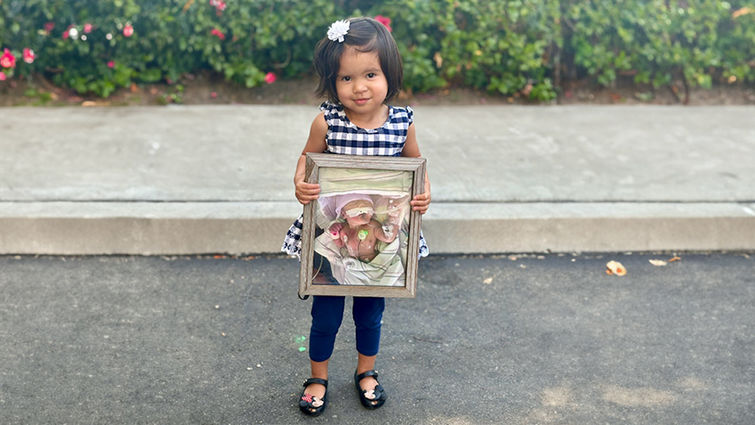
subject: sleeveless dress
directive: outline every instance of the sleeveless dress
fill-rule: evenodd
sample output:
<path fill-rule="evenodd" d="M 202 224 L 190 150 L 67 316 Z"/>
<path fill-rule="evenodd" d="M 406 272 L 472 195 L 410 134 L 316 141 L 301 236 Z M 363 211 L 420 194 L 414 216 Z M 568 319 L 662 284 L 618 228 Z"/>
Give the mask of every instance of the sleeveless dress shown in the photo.
<path fill-rule="evenodd" d="M 346 115 L 342 105 L 338 105 L 325 101 L 320 107 L 324 114 L 328 127 L 326 138 L 326 152 L 336 154 L 391 156 L 400 156 L 404 146 L 409 126 L 413 121 L 413 110 L 409 107 L 397 107 L 389 106 L 388 118 L 382 126 L 376 129 L 363 129 L 350 122 Z M 281 250 L 291 256 L 301 257 L 301 238 L 303 226 L 303 213 L 292 225 L 289 229 L 284 240 Z M 422 233 L 420 233 L 419 250 L 419 257 L 425 257 L 430 253 Z"/>

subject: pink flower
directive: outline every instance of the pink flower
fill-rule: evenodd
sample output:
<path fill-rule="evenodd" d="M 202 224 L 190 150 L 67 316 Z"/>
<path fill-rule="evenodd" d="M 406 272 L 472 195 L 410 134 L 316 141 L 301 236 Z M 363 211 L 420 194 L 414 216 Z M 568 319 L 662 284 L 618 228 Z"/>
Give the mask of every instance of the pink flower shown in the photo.
<path fill-rule="evenodd" d="M 6 80 L 6 76 L 4 72 L 0 71 L 0 81 L 4 81 Z"/>
<path fill-rule="evenodd" d="M 123 30 L 123 35 L 126 37 L 130 37 L 133 35 L 134 31 L 134 29 L 132 25 L 130 24 L 126 24 Z"/>
<path fill-rule="evenodd" d="M 55 26 L 55 23 L 51 21 L 44 23 L 44 29 L 47 34 L 51 33 Z"/>
<path fill-rule="evenodd" d="M 267 84 L 271 84 L 275 82 L 277 80 L 277 76 L 273 72 L 269 72 L 265 75 L 264 80 Z"/>
<path fill-rule="evenodd" d="M 223 40 L 225 39 L 225 35 L 219 30 L 216 28 L 214 28 L 211 32 L 211 34 L 216 36 L 220 39 Z"/>
<path fill-rule="evenodd" d="M 24 48 L 23 51 L 23 59 L 25 63 L 29 64 L 33 63 L 34 59 L 35 59 L 35 55 L 34 51 L 28 48 Z"/>
<path fill-rule="evenodd" d="M 93 28 L 93 27 L 90 23 L 86 23 L 83 29 L 85 34 L 90 34 Z"/>
<path fill-rule="evenodd" d="M 385 17 L 381 15 L 378 15 L 373 18 L 385 26 L 389 32 L 392 32 L 391 23 L 391 19 L 387 17 Z"/>
<path fill-rule="evenodd" d="M 225 1 L 219 0 L 210 0 L 209 3 L 212 6 L 216 8 L 216 15 L 218 16 L 222 16 L 223 9 L 224 11 L 226 7 L 226 5 Z"/>
<path fill-rule="evenodd" d="M 110 60 L 112 61 L 108 61 L 107 64 L 108 68 L 114 68 L 114 61 Z"/>
<path fill-rule="evenodd" d="M 312 403 L 313 399 L 313 396 L 309 394 L 304 394 L 306 395 L 302 396 L 302 400 L 308 402 L 308 403 Z"/>
<path fill-rule="evenodd" d="M 224 1 L 220 0 L 210 0 L 209 3 L 211 6 L 215 7 L 218 12 L 222 12 L 226 8 L 226 4 Z"/>
<path fill-rule="evenodd" d="M 0 56 L 0 65 L 4 68 L 11 68 L 15 67 L 15 63 L 16 59 L 14 55 L 6 48 L 5 48 L 2 56 Z"/>
<path fill-rule="evenodd" d="M 210 97 L 214 99 L 217 98 L 217 93 L 213 91 L 213 92 L 210 93 Z"/>

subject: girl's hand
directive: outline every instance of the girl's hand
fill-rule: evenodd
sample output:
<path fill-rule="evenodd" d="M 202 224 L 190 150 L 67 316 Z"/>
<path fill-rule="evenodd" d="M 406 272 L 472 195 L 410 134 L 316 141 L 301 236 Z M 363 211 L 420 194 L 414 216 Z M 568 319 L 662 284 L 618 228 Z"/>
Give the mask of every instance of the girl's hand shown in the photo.
<path fill-rule="evenodd" d="M 324 113 L 320 113 L 314 120 L 311 126 L 310 133 L 304 149 L 298 160 L 293 180 L 295 185 L 295 195 L 298 201 L 303 205 L 305 205 L 319 197 L 320 189 L 319 184 L 309 183 L 305 182 L 306 152 L 324 152 L 327 147 L 325 140 L 328 128 L 327 124 L 324 117 Z"/>
<path fill-rule="evenodd" d="M 431 200 L 430 184 L 429 180 L 426 174 L 425 179 L 425 189 L 423 193 L 416 195 L 410 203 L 414 211 L 419 211 L 422 215 L 426 213 L 429 207 Z"/>
<path fill-rule="evenodd" d="M 302 180 L 295 184 L 295 194 L 298 201 L 303 205 L 305 205 L 314 200 L 318 199 L 320 191 L 320 185 L 313 183 L 307 183 Z"/>
<path fill-rule="evenodd" d="M 426 170 L 425 174 L 424 187 L 424 193 L 416 195 L 410 203 L 413 211 L 416 211 L 425 214 L 429 207 L 431 201 L 430 188 L 430 183 Z M 406 141 L 402 152 L 402 156 L 409 157 L 421 157 L 416 138 L 416 132 L 414 124 L 412 122 L 407 131 Z"/>
<path fill-rule="evenodd" d="M 431 200 L 430 192 L 426 192 L 421 194 L 416 195 L 410 203 L 412 207 L 413 211 L 421 212 L 421 214 L 425 214 L 429 207 Z"/>

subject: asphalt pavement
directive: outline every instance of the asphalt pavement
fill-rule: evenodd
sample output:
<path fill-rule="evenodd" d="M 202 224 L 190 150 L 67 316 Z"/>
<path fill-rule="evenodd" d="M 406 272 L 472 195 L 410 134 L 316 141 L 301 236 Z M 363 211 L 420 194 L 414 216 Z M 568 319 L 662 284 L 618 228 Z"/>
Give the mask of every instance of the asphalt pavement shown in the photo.
<path fill-rule="evenodd" d="M 351 379 L 355 362 L 353 325 L 347 313 L 332 356 L 328 409 L 320 419 L 303 417 L 295 405 L 303 381 L 308 375 L 307 337 L 310 301 L 297 300 L 298 262 L 278 256 L 239 257 L 0 256 L 0 424 L 289 424 L 294 423 L 395 424 L 755 424 L 755 266 L 754 253 L 678 253 L 678 259 L 663 266 L 653 266 L 648 259 L 671 260 L 674 254 L 579 254 L 460 256 L 435 255 L 421 261 L 417 299 L 388 299 L 377 368 L 390 397 L 384 408 L 370 412 L 360 406 Z M 620 260 L 629 272 L 624 277 L 605 274 L 607 260 Z"/>

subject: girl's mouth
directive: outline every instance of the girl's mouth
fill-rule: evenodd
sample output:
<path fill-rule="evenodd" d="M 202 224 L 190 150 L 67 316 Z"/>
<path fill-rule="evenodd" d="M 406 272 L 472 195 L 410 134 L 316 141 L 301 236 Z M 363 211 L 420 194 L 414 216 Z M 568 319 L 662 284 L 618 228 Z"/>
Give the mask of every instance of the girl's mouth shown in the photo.
<path fill-rule="evenodd" d="M 354 102 L 358 105 L 362 105 L 366 104 L 369 100 L 368 98 L 363 98 L 365 99 L 355 99 Z"/>

